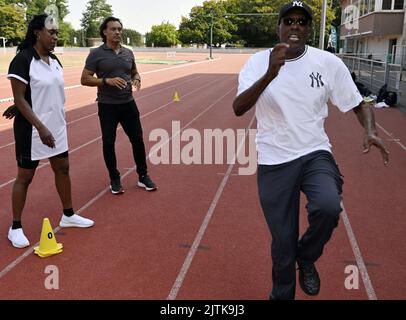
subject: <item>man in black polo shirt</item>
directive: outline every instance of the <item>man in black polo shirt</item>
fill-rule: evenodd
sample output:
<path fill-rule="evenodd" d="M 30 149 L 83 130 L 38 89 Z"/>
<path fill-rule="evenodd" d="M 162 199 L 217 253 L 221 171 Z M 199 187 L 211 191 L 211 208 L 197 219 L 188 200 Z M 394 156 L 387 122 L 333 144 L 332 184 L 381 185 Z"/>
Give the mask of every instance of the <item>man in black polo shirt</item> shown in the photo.
<path fill-rule="evenodd" d="M 147 174 L 146 155 L 139 112 L 132 94 L 132 86 L 139 90 L 141 86 L 141 79 L 136 67 L 133 51 L 121 46 L 122 30 L 122 24 L 119 19 L 112 17 L 107 17 L 100 27 L 100 35 L 103 39 L 104 44 L 90 52 L 87 58 L 85 67 L 82 73 L 81 82 L 84 86 L 98 86 L 98 111 L 102 133 L 104 159 L 110 176 L 110 189 L 113 194 L 122 194 L 124 190 L 121 185 L 120 174 L 117 168 L 115 145 L 117 127 L 120 122 L 131 143 L 137 172 L 139 176 L 138 186 L 145 188 L 148 192 L 158 189 Z"/>

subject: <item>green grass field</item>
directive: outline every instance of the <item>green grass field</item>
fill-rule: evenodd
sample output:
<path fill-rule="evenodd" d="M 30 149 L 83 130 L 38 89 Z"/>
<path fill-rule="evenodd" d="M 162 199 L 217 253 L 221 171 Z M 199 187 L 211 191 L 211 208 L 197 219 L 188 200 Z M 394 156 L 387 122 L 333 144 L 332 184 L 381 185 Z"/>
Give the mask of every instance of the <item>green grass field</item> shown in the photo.
<path fill-rule="evenodd" d="M 88 53 L 69 53 L 57 54 L 57 56 L 61 62 L 64 67 L 83 67 Z M 173 65 L 187 63 L 192 60 L 180 60 L 172 59 L 170 60 L 163 57 L 153 56 L 144 56 L 136 59 L 136 64 L 156 64 Z M 8 53 L 6 54 L 0 54 L 0 73 L 3 74 L 7 73 L 9 65 L 11 61 L 15 55 Z"/>
<path fill-rule="evenodd" d="M 57 54 L 58 60 L 59 58 L 61 62 L 64 67 L 80 67 L 84 66 L 85 60 L 87 55 L 83 54 L 70 53 L 68 54 Z M 1 60 L 0 61 L 0 73 L 5 74 L 3 73 L 7 73 L 9 65 L 15 55 L 11 54 L 7 53 L 9 54 L 4 54 L 0 55 Z"/>
<path fill-rule="evenodd" d="M 11 61 L 14 56 L 15 55 L 9 54 L 1 54 L 0 52 L 0 74 L 3 74 L 7 72 L 8 68 L 9 65 Z"/>

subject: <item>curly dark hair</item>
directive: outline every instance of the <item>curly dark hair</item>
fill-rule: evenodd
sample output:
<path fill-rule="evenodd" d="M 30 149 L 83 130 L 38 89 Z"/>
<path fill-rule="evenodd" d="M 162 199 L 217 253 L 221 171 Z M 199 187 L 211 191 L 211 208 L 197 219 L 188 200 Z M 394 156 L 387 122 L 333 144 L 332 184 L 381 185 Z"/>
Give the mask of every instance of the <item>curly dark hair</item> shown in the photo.
<path fill-rule="evenodd" d="M 106 37 L 103 32 L 103 31 L 107 29 L 107 24 L 112 21 L 119 22 L 123 28 L 123 25 L 119 18 L 111 17 L 107 17 L 103 22 L 100 27 L 99 32 L 100 30 L 100 35 L 103 40 L 104 44 L 106 41 Z"/>

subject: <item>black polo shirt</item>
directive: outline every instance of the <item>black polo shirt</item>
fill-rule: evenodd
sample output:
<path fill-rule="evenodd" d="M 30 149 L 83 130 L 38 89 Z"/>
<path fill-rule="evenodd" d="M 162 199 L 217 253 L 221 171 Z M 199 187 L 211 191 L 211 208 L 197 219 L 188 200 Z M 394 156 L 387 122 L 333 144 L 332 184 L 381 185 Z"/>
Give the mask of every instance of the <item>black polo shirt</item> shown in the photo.
<path fill-rule="evenodd" d="M 101 86 L 98 87 L 98 102 L 108 104 L 122 104 L 133 100 L 131 77 L 131 72 L 136 68 L 134 55 L 132 51 L 124 47 L 121 47 L 117 55 L 114 50 L 110 48 L 105 44 L 104 44 L 99 47 L 92 50 L 86 60 L 85 68 L 90 71 L 95 72 L 98 78 L 112 78 L 119 77 L 128 82 L 126 88 L 121 90 L 116 87 L 107 85 Z"/>

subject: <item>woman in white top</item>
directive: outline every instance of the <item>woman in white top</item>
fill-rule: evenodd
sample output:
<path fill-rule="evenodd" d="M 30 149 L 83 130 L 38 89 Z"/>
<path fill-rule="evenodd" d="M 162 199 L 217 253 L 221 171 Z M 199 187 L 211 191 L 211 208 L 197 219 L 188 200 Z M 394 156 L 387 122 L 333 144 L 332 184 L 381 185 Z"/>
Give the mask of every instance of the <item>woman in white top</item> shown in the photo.
<path fill-rule="evenodd" d="M 68 146 L 64 105 L 65 101 L 63 71 L 61 63 L 52 53 L 58 40 L 58 32 L 53 17 L 45 14 L 34 16 L 29 25 L 25 39 L 18 47 L 17 54 L 10 64 L 8 75 L 12 85 L 15 107 L 14 132 L 16 147 L 16 156 L 18 167 L 18 174 L 13 187 L 12 196 L 13 223 L 9 230 L 8 237 L 14 247 L 21 248 L 27 247 L 29 243 L 22 229 L 21 218 L 26 199 L 28 189 L 40 160 L 49 159 L 55 178 L 56 187 L 63 206 L 63 214 L 60 223 L 60 227 L 91 227 L 95 222 L 75 214 L 72 208 L 71 187 L 69 172 Z"/>

